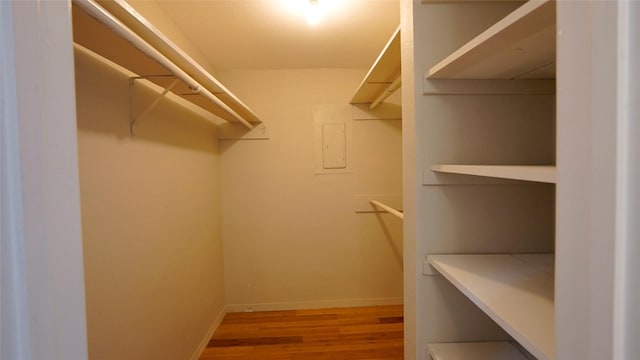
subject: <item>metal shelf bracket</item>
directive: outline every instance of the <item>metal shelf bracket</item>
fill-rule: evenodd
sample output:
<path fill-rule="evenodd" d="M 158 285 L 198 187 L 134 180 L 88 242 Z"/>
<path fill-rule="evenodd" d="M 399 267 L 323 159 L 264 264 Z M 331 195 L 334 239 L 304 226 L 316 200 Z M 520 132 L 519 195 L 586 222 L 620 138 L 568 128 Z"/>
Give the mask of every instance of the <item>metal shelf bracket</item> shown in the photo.
<path fill-rule="evenodd" d="M 129 80 L 129 109 L 130 131 L 131 137 L 135 136 L 135 125 L 139 120 L 143 118 L 151 112 L 165 96 L 168 92 L 172 90 L 178 83 L 181 80 L 173 75 L 150 75 L 146 76 L 130 77 Z M 156 98 L 141 114 L 136 117 L 135 115 L 134 106 L 135 99 L 134 88 L 136 80 L 144 80 L 150 78 L 156 78 L 158 77 L 173 77 L 174 79 Z"/>

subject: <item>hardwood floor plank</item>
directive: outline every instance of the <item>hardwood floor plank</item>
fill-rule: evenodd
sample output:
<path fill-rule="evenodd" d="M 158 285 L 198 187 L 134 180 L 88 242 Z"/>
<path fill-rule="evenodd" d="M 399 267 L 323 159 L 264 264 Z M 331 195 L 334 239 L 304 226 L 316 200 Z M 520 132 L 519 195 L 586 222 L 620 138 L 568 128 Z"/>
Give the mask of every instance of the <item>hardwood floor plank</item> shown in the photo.
<path fill-rule="evenodd" d="M 389 316 L 387 317 L 383 317 L 379 318 L 380 322 L 380 323 L 384 324 L 395 323 L 403 323 L 403 316 Z"/>
<path fill-rule="evenodd" d="M 382 306 L 374 307 L 318 309 L 227 314 L 199 360 L 241 360 L 245 359 L 312 360 L 334 359 L 339 360 L 394 360 L 403 358 L 403 306 Z"/>
<path fill-rule="evenodd" d="M 289 322 L 293 321 L 297 322 L 318 321 L 335 320 L 338 316 L 335 314 L 310 314 L 300 315 L 293 312 L 285 312 L 279 311 L 277 312 L 266 312 L 242 313 L 244 316 L 234 316 L 224 319 L 223 323 L 231 324 L 252 323 L 270 323 Z M 248 316 L 248 314 L 255 314 L 255 317 Z"/>
<path fill-rule="evenodd" d="M 247 338 L 223 339 L 215 339 L 210 340 L 207 347 L 226 347 L 249 346 L 272 345 L 299 343 L 303 343 L 303 336 L 278 336 L 276 337 L 269 337 Z"/>
<path fill-rule="evenodd" d="M 316 326 L 297 326 L 291 325 L 289 326 L 279 326 L 275 327 L 267 326 L 262 326 L 255 328 L 249 328 L 245 327 L 239 328 L 220 328 L 218 332 L 214 335 L 213 339 L 227 339 L 240 338 L 252 336 L 266 337 L 273 336 L 294 336 L 302 334 L 309 335 L 325 335 L 338 334 L 341 329 L 337 326 L 324 326 L 320 327 Z"/>

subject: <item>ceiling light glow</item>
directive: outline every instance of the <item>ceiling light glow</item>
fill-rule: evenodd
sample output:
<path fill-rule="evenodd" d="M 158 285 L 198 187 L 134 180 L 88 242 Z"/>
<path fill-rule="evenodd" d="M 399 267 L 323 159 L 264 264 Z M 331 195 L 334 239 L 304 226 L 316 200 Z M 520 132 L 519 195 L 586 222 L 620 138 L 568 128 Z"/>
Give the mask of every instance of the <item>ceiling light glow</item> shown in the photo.
<path fill-rule="evenodd" d="M 308 24 L 313 26 L 318 24 L 329 14 L 337 10 L 341 2 L 340 0 L 284 0 L 286 7 L 297 16 L 305 18 Z"/>
<path fill-rule="evenodd" d="M 310 0 L 306 8 L 306 16 L 307 22 L 311 25 L 316 25 L 322 21 L 324 8 L 321 5 L 320 0 Z"/>

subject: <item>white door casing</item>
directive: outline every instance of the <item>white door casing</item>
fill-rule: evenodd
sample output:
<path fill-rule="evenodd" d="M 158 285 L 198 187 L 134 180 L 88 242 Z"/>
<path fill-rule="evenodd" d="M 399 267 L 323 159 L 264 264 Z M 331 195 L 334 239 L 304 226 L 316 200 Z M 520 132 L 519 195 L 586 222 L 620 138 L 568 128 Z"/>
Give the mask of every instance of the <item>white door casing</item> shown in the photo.
<path fill-rule="evenodd" d="M 1 321 L 0 358 L 15 360 L 80 360 L 87 359 L 86 324 L 77 153 L 74 76 L 70 5 L 69 1 L 33 1 L 9 2 L 1 1 L 0 6 L 0 36 L 2 48 L 0 53 L 1 139 L 0 173 L 1 213 L 0 264 L 2 272 L 0 291 L 0 311 Z"/>

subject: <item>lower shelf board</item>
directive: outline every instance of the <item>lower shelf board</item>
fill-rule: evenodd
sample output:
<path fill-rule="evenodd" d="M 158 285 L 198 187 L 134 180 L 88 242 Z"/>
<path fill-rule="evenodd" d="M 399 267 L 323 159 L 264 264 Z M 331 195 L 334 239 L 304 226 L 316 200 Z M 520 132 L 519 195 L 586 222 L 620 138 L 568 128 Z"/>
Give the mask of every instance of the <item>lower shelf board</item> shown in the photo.
<path fill-rule="evenodd" d="M 437 172 L 468 175 L 490 177 L 547 183 L 556 183 L 556 166 L 529 166 L 507 165 L 457 165 L 441 164 L 431 166 L 431 170 Z"/>
<path fill-rule="evenodd" d="M 428 360 L 467 360 L 471 359 L 476 360 L 527 360 L 527 358 L 510 343 L 506 342 L 476 342 L 454 343 L 433 343 L 428 345 Z"/>
<path fill-rule="evenodd" d="M 555 353 L 554 308 L 554 256 L 550 254 L 484 254 L 480 255 L 428 255 L 428 262 L 526 349 L 539 360 L 554 359 Z"/>

